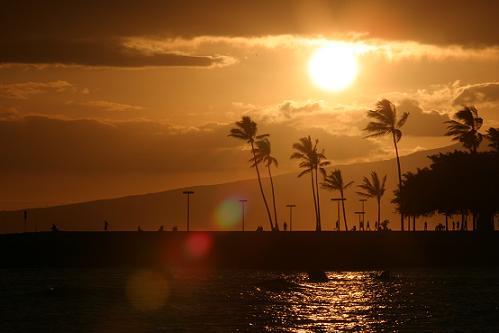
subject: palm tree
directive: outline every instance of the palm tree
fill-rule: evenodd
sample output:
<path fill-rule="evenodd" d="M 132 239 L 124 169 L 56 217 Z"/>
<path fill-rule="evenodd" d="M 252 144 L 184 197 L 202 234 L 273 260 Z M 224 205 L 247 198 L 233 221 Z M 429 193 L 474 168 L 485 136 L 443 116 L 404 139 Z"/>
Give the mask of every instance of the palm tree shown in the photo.
<path fill-rule="evenodd" d="M 448 131 L 444 134 L 447 136 L 452 136 L 454 141 L 458 141 L 462 143 L 465 148 L 469 149 L 471 153 L 476 153 L 478 147 L 483 139 L 482 134 L 478 132 L 483 123 L 483 119 L 478 116 L 478 110 L 473 106 L 464 106 L 462 110 L 457 111 L 454 116 L 455 120 L 446 121 Z"/>
<path fill-rule="evenodd" d="M 493 127 L 489 128 L 487 134 L 487 138 L 490 140 L 489 147 L 493 149 L 497 152 L 499 152 L 499 128 L 491 128 Z"/>
<path fill-rule="evenodd" d="M 300 177 L 307 173 L 311 173 L 311 181 L 316 220 L 316 231 L 321 231 L 320 205 L 318 183 L 318 173 L 320 172 L 324 175 L 326 174 L 325 167 L 330 164 L 326 159 L 324 150 L 318 152 L 318 140 L 313 141 L 310 136 L 298 139 L 300 142 L 294 143 L 292 147 L 296 150 L 290 157 L 292 159 L 298 159 L 302 160 L 299 165 L 299 167 L 305 169 L 297 176 Z"/>
<path fill-rule="evenodd" d="M 236 128 L 231 128 L 229 136 L 234 137 L 245 141 L 250 144 L 253 158 L 256 162 L 255 147 L 255 140 L 264 138 L 270 135 L 266 134 L 262 135 L 257 135 L 257 125 L 251 118 L 247 116 L 243 116 L 241 121 L 236 122 Z M 265 195 L 262 184 L 261 179 L 258 163 L 255 163 L 255 168 L 257 175 L 258 182 L 262 198 L 264 202 L 267 213 L 270 226 L 271 230 L 274 230 L 272 219 L 268 204 Z"/>
<path fill-rule="evenodd" d="M 324 177 L 324 182 L 321 184 L 323 188 L 334 191 L 336 190 L 340 192 L 340 196 L 342 204 L 343 218 L 344 220 L 345 230 L 348 231 L 348 226 L 346 217 L 345 208 L 344 191 L 350 187 L 353 183 L 353 180 L 345 184 L 342 175 L 341 170 L 336 169 Z"/>
<path fill-rule="evenodd" d="M 375 110 L 369 110 L 367 116 L 375 121 L 368 122 L 368 124 L 364 130 L 370 133 L 365 137 L 378 137 L 386 135 L 391 135 L 392 137 L 395 150 L 397 165 L 399 190 L 401 187 L 402 179 L 402 175 L 397 143 L 399 142 L 402 136 L 401 128 L 407 121 L 409 114 L 408 112 L 404 112 L 398 118 L 396 106 L 387 99 L 382 100 L 377 102 Z M 404 220 L 402 212 L 400 216 L 401 222 L 401 230 L 404 231 Z"/>
<path fill-rule="evenodd" d="M 259 163 L 263 162 L 266 167 L 268 171 L 271 186 L 272 194 L 273 205 L 274 217 L 274 225 L 276 230 L 279 230 L 278 220 L 277 215 L 277 211 L 275 199 L 275 193 L 273 180 L 271 170 L 271 165 L 274 164 L 276 168 L 278 165 L 277 159 L 271 155 L 271 144 L 268 138 L 264 137 L 256 142 L 255 157 L 250 161 L 254 164 L 251 165 L 257 167 L 255 166 Z"/>
<path fill-rule="evenodd" d="M 479 130 L 483 124 L 483 119 L 478 114 L 478 110 L 473 106 L 464 106 L 461 110 L 457 111 L 454 115 L 455 120 L 446 121 L 448 131 L 444 134 L 447 136 L 452 136 L 454 141 L 458 141 L 462 143 L 465 148 L 469 149 L 471 154 L 476 154 L 483 137 Z M 472 211 L 473 226 L 473 230 L 475 230 L 476 222 L 476 212 Z"/>
<path fill-rule="evenodd" d="M 380 227 L 381 217 L 381 199 L 384 194 L 386 189 L 385 186 L 387 176 L 385 175 L 381 182 L 377 173 L 373 171 L 371 174 L 371 179 L 364 177 L 361 185 L 357 186 L 364 191 L 356 193 L 362 196 L 368 198 L 376 198 L 377 202 L 377 222 L 378 228 Z"/>

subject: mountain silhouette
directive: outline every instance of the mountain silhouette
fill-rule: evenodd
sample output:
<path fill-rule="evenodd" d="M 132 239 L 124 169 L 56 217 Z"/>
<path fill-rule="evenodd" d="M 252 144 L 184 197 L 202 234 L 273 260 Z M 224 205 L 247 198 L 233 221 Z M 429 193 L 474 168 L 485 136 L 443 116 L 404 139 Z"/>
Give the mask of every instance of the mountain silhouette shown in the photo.
<path fill-rule="evenodd" d="M 240 199 L 247 199 L 245 210 L 245 218 L 246 230 L 256 230 L 258 226 L 263 226 L 267 231 L 266 215 L 256 178 L 234 182 L 175 189 L 162 192 L 137 195 L 42 208 L 29 208 L 28 231 L 48 231 L 53 223 L 63 231 L 90 231 L 103 230 L 104 221 L 108 221 L 110 231 L 129 230 L 136 230 L 139 224 L 144 231 L 154 231 L 163 225 L 165 230 L 170 230 L 176 225 L 180 231 L 186 229 L 186 199 L 182 192 L 186 190 L 194 190 L 190 204 L 190 230 L 241 230 L 241 216 Z M 286 221 L 289 226 L 287 204 L 292 203 L 298 205 L 293 211 L 293 230 L 315 230 L 314 206 L 310 194 L 310 182 L 308 178 L 298 178 L 296 173 L 274 175 L 274 183 L 279 195 L 276 202 L 279 212 L 279 225 Z M 387 176 L 387 189 L 382 204 L 382 219 L 390 219 L 390 228 L 398 231 L 400 224 L 394 206 L 391 202 L 397 182 L 395 158 L 381 161 L 343 165 L 333 165 L 327 170 L 340 169 L 345 179 L 353 180 L 355 185 L 360 184 L 363 177 L 368 175 L 373 171 Z M 401 164 L 404 172 L 411 171 L 429 165 L 428 155 L 447 152 L 457 149 L 460 145 L 453 145 L 437 149 L 421 151 L 401 157 Z M 337 218 L 337 203 L 329 200 L 336 194 L 321 190 L 321 210 L 323 230 L 334 230 Z M 0 233 L 23 232 L 23 211 L 0 211 Z M 360 197 L 353 191 L 345 192 L 347 217 L 351 226 L 358 224 L 358 216 L 353 213 L 361 209 Z M 377 210 L 375 200 L 367 200 L 365 207 L 367 212 L 365 220 L 374 225 Z M 443 217 L 436 216 L 428 219 L 429 224 L 440 222 Z M 423 220 L 416 223 L 419 230 L 423 228 Z M 271 197 L 270 188 L 266 187 L 266 192 Z"/>

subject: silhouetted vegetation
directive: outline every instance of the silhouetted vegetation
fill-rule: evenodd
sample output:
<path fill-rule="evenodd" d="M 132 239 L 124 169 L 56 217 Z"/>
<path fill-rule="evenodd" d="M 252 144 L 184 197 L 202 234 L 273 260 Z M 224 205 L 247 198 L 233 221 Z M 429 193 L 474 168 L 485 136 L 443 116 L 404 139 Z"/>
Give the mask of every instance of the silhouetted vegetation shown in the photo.
<path fill-rule="evenodd" d="M 483 123 L 483 119 L 478 116 L 478 110 L 473 106 L 467 106 L 455 113 L 454 118 L 457 119 L 444 122 L 448 125 L 448 131 L 444 134 L 447 136 L 452 136 L 454 141 L 458 141 L 462 143 L 465 148 L 469 149 L 471 153 L 476 153 L 479 146 L 483 138 L 482 134 L 479 131 Z"/>
<path fill-rule="evenodd" d="M 268 136 L 269 134 L 257 135 L 257 125 L 251 118 L 247 116 L 243 116 L 241 121 L 236 122 L 236 128 L 231 129 L 229 136 L 237 138 L 245 141 L 250 144 L 251 148 L 252 156 L 253 160 L 256 161 L 255 142 L 257 140 L 262 139 Z M 257 175 L 258 182 L 262 198 L 266 209 L 271 231 L 275 229 L 272 221 L 272 217 L 270 211 L 265 195 L 263 188 L 259 169 L 258 164 L 260 163 L 255 163 L 254 165 Z"/>
<path fill-rule="evenodd" d="M 447 217 L 454 214 L 462 214 L 461 230 L 466 229 L 465 216 L 470 211 L 473 215 L 473 226 L 475 230 L 475 219 L 478 213 L 478 220 L 476 228 L 481 231 L 490 231 L 494 229 L 493 218 L 499 207 L 499 179 L 498 175 L 499 165 L 499 142 L 497 129 L 489 128 L 487 137 L 490 141 L 489 146 L 495 151 L 483 152 L 478 152 L 479 146 L 483 139 L 483 135 L 479 132 L 484 120 L 478 116 L 478 110 L 473 106 L 466 106 L 454 115 L 455 120 L 447 121 L 448 130 L 445 135 L 452 136 L 453 140 L 461 142 L 470 152 L 456 151 L 451 153 L 428 156 L 432 162 L 429 167 L 405 174 L 401 189 L 395 192 L 395 198 L 393 202 L 398 204 L 399 211 L 415 216 L 430 215 L 437 213 L 443 214 Z"/>
<path fill-rule="evenodd" d="M 428 168 L 420 169 L 415 173 L 410 172 L 405 174 L 402 186 L 402 196 L 397 190 L 394 202 L 398 204 L 401 211 L 414 216 L 429 215 L 436 213 L 447 214 L 461 214 L 467 211 L 478 213 L 478 220 L 477 224 L 478 230 L 493 230 L 493 216 L 499 209 L 499 178 L 497 174 L 499 167 L 499 154 L 492 152 L 476 153 L 470 154 L 459 150 L 451 153 L 435 155 L 429 157 L 432 163 Z"/>
<path fill-rule="evenodd" d="M 311 182 L 313 197 L 316 219 L 316 231 L 321 231 L 320 196 L 319 197 L 318 175 L 319 171 L 324 177 L 326 173 L 325 167 L 331 163 L 326 160 L 324 150 L 319 151 L 317 138 L 314 142 L 310 136 L 309 136 L 298 139 L 300 140 L 292 146 L 296 151 L 291 155 L 290 159 L 297 159 L 301 160 L 299 167 L 305 169 L 297 176 L 300 177 L 310 172 L 311 178 Z"/>
<path fill-rule="evenodd" d="M 490 141 L 489 146 L 491 148 L 497 152 L 499 152 L 499 128 L 489 128 L 487 134 L 488 132 L 487 137 L 489 140 Z"/>
<path fill-rule="evenodd" d="M 396 106 L 387 99 L 382 100 L 377 102 L 375 110 L 370 110 L 367 114 L 368 117 L 374 121 L 369 122 L 364 130 L 369 133 L 366 137 L 368 138 L 373 137 L 378 137 L 388 135 L 392 136 L 396 156 L 399 185 L 399 189 L 402 183 L 402 175 L 397 143 L 399 142 L 402 136 L 402 133 L 400 129 L 408 119 L 409 113 L 405 112 L 398 118 Z M 404 231 L 404 223 L 403 214 L 401 214 L 401 230 Z"/>
<path fill-rule="evenodd" d="M 357 186 L 363 191 L 356 192 L 361 196 L 368 198 L 376 198 L 377 204 L 377 229 L 379 230 L 381 227 L 381 199 L 384 194 L 386 190 L 385 183 L 386 185 L 386 180 L 387 176 L 385 175 L 381 181 L 376 172 L 371 172 L 371 179 L 364 177 L 362 184 Z"/>
<path fill-rule="evenodd" d="M 271 144 L 268 138 L 264 137 L 256 142 L 255 157 L 251 161 L 253 162 L 252 166 L 256 167 L 257 163 L 263 163 L 268 171 L 271 188 L 273 204 L 274 218 L 274 224 L 275 230 L 279 231 L 276 202 L 275 199 L 275 192 L 271 169 L 272 164 L 276 167 L 278 166 L 278 162 L 276 158 L 271 155 Z"/>
<path fill-rule="evenodd" d="M 349 230 L 346 216 L 345 205 L 344 191 L 350 187 L 354 183 L 352 181 L 345 183 L 342 176 L 341 170 L 336 169 L 324 177 L 324 182 L 321 184 L 322 188 L 333 191 L 340 191 L 340 196 L 342 207 L 343 216 L 345 228 L 345 232 Z"/>
<path fill-rule="evenodd" d="M 409 114 L 405 112 L 399 115 L 394 104 L 386 99 L 378 101 L 375 109 L 368 111 L 367 115 L 371 120 L 364 130 L 368 133 L 365 138 L 370 138 L 390 135 L 393 141 L 397 164 L 398 184 L 393 202 L 397 204 L 401 219 L 401 230 L 404 230 L 404 215 L 412 218 L 414 231 L 416 217 L 440 213 L 446 216 L 446 230 L 448 230 L 448 218 L 455 214 L 462 214 L 461 229 L 466 229 L 465 217 L 469 213 L 473 213 L 473 226 L 475 230 L 475 216 L 479 215 L 479 230 L 489 230 L 493 228 L 492 219 L 498 209 L 499 199 L 496 192 L 499 187 L 497 173 L 499 169 L 499 130 L 491 127 L 485 135 L 479 132 L 483 122 L 475 106 L 465 106 L 454 115 L 454 119 L 445 122 L 448 130 L 445 134 L 462 143 L 469 153 L 457 151 L 453 153 L 430 156 L 432 163 L 430 167 L 402 175 L 398 146 L 402 133 L 401 129 L 407 121 Z M 345 182 L 339 169 L 335 169 L 328 174 L 325 169 L 330 163 L 326 158 L 324 150 L 318 147 L 319 141 L 308 136 L 300 138 L 292 147 L 294 151 L 290 158 L 299 160 L 299 166 L 302 170 L 297 177 L 310 173 L 310 178 L 316 222 L 315 231 L 322 231 L 319 184 L 319 174 L 323 175 L 322 189 L 339 191 L 345 231 L 348 227 L 344 193 L 354 182 Z M 257 124 L 248 117 L 244 117 L 228 135 L 243 140 L 250 144 L 252 153 L 251 164 L 256 170 L 260 191 L 266 208 L 271 230 L 279 230 L 275 190 L 271 167 L 278 165 L 278 161 L 271 153 L 271 145 L 268 134 L 257 135 Z M 366 198 L 375 198 L 377 202 L 377 212 L 376 229 L 388 230 L 388 220 L 381 220 L 381 200 L 386 190 L 386 174 L 381 179 L 375 171 L 368 177 L 364 177 L 357 193 Z M 259 169 L 260 164 L 267 168 L 272 192 L 273 218 L 266 199 Z M 478 148 L 484 137 L 487 137 L 492 152 L 479 152 Z"/>

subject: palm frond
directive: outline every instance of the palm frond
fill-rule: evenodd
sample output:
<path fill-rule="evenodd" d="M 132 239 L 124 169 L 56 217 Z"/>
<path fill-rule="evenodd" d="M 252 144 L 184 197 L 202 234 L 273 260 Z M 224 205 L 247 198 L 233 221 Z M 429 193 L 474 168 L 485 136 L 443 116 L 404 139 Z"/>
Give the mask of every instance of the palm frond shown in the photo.
<path fill-rule="evenodd" d="M 404 112 L 399 119 L 396 126 L 399 130 L 404 124 L 405 124 L 408 118 L 409 114 L 408 112 Z"/>
<path fill-rule="evenodd" d="M 305 158 L 305 155 L 303 153 L 295 152 L 290 156 L 290 159 L 301 159 Z"/>
<path fill-rule="evenodd" d="M 352 185 L 354 184 L 354 181 L 351 181 L 349 182 L 343 186 L 343 189 L 347 189 Z"/>
<path fill-rule="evenodd" d="M 402 136 L 402 132 L 398 129 L 394 129 L 392 132 L 395 138 L 395 141 L 398 143 L 400 140 Z"/>
<path fill-rule="evenodd" d="M 299 172 L 298 177 L 301 177 L 306 174 L 311 172 L 311 169 L 305 169 L 307 170 L 303 170 L 300 174 Z"/>

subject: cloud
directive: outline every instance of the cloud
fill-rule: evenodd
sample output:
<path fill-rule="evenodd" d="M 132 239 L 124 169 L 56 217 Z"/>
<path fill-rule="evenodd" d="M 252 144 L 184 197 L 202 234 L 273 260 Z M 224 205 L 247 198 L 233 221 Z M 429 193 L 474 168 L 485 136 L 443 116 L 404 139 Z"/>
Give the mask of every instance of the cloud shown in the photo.
<path fill-rule="evenodd" d="M 0 64 L 50 65 L 74 65 L 96 67 L 115 67 L 130 68 L 171 66 L 176 67 L 214 67 L 227 65 L 236 61 L 230 57 L 219 55 L 197 55 L 187 54 L 175 51 L 165 52 L 143 52 L 139 50 L 127 48 L 118 37 L 107 40 L 82 40 L 72 39 L 62 40 L 43 37 L 38 39 L 19 40 L 5 40 L 0 42 Z"/>
<path fill-rule="evenodd" d="M 346 136 L 362 136 L 361 128 L 365 127 L 366 121 L 364 115 L 369 106 L 353 102 L 350 104 L 332 104 L 322 100 L 287 100 L 277 104 L 260 106 L 249 104 L 239 103 L 235 103 L 234 106 L 242 111 L 242 113 L 251 115 L 260 121 L 271 124 L 279 124 L 297 128 L 302 131 L 314 128 L 323 130 L 331 135 Z"/>
<path fill-rule="evenodd" d="M 4 107 L 0 106 L 0 120 L 12 120 L 18 117 L 19 113 L 17 109 L 13 107 Z"/>
<path fill-rule="evenodd" d="M 499 33 L 496 28 L 496 21 L 499 4 L 495 1 L 481 0 L 470 2 L 446 0 L 437 2 L 428 0 L 396 2 L 389 0 L 370 1 L 352 0 L 347 2 L 340 0 L 286 0 L 238 2 L 229 0 L 209 1 L 154 1 L 146 0 L 139 3 L 125 3 L 115 0 L 108 1 L 104 4 L 100 1 L 72 1 L 63 5 L 56 1 L 41 3 L 35 0 L 15 1 L 3 4 L 3 9 L 0 13 L 0 40 L 10 40 L 28 36 L 51 36 L 61 39 L 101 36 L 106 39 L 118 36 L 151 36 L 190 37 L 206 35 L 225 36 L 254 36 L 284 34 L 315 34 L 362 33 L 374 38 L 394 40 L 414 40 L 432 44 L 485 45 L 498 45 Z"/>
<path fill-rule="evenodd" d="M 402 129 L 404 134 L 404 135 L 421 136 L 442 136 L 446 131 L 446 126 L 443 122 L 450 120 L 449 116 L 446 114 L 442 114 L 432 110 L 424 111 L 421 107 L 418 101 L 408 99 L 402 100 L 398 106 L 399 113 L 406 112 L 410 113 L 408 120 Z"/>
<path fill-rule="evenodd" d="M 216 52 L 198 53 L 181 51 L 207 45 L 231 45 L 235 47 L 291 47 L 298 43 L 312 45 L 329 40 L 352 41 L 361 50 L 380 53 L 391 59 L 410 57 L 428 57 L 440 59 L 497 57 L 499 33 L 495 26 L 499 3 L 489 1 L 476 1 L 472 4 L 447 0 L 436 3 L 428 0 L 396 3 L 386 0 L 373 2 L 332 0 L 290 1 L 279 0 L 242 3 L 226 0 L 214 2 L 198 1 L 144 1 L 139 4 L 125 4 L 118 0 L 108 2 L 104 5 L 98 1 L 74 1 L 65 4 L 29 1 L 4 3 L 0 16 L 0 64 L 72 65 L 134 68 L 164 66 L 207 67 L 226 66 L 236 62 L 236 58 Z M 466 16 L 466 25 L 461 21 Z"/>
<path fill-rule="evenodd" d="M 95 100 L 91 101 L 81 102 L 80 105 L 88 107 L 100 109 L 106 111 L 116 112 L 127 111 L 139 111 L 145 109 L 141 106 L 131 105 L 127 104 L 119 103 L 103 100 Z"/>
<path fill-rule="evenodd" d="M 470 85 L 462 87 L 459 92 L 457 96 L 454 98 L 453 105 L 465 105 L 487 103 L 499 103 L 499 82 L 492 82 L 490 83 L 486 83 Z"/>
<path fill-rule="evenodd" d="M 365 115 L 368 109 L 372 109 L 377 100 L 373 100 L 372 105 L 359 103 L 343 104 L 332 104 L 322 100 L 310 100 L 298 101 L 288 100 L 274 105 L 262 106 L 240 103 L 235 103 L 234 106 L 242 110 L 243 114 L 248 114 L 265 123 L 272 124 L 279 124 L 297 128 L 300 131 L 307 131 L 311 129 L 321 129 L 333 136 L 346 137 L 362 137 L 366 134 L 363 131 L 368 121 Z M 392 101 L 397 105 L 399 112 L 410 112 L 410 117 L 404 128 L 404 134 L 415 136 L 441 136 L 445 131 L 444 121 L 450 120 L 448 114 L 444 112 L 438 112 L 433 109 L 425 109 L 414 97 L 415 95 L 406 94 L 402 95 L 393 94 Z"/>
<path fill-rule="evenodd" d="M 456 112 L 460 106 L 467 104 L 474 104 L 479 108 L 488 112 L 499 107 L 499 83 L 495 82 L 485 82 L 473 84 L 464 84 L 459 81 L 455 81 L 447 84 L 436 84 L 424 89 L 420 89 L 403 92 L 390 92 L 384 94 L 378 98 L 387 98 L 394 101 L 412 100 L 417 101 L 419 105 L 424 112 L 428 112 L 433 111 L 440 114 L 446 114 L 450 116 Z"/>
<path fill-rule="evenodd" d="M 240 36 L 197 36 L 189 39 L 185 38 L 178 38 L 142 37 L 138 36 L 125 38 L 124 45 L 128 48 L 144 52 L 170 52 L 176 50 L 183 50 L 187 51 L 207 49 L 211 50 L 218 49 L 228 50 L 248 49 L 271 49 L 282 48 L 293 50 L 313 49 L 328 44 L 335 44 L 342 47 L 346 47 L 359 56 L 379 56 L 391 61 L 397 61 L 407 59 L 430 59 L 436 61 L 442 61 L 450 59 L 495 59 L 499 57 L 499 46 L 486 46 L 465 47 L 461 45 L 435 45 L 413 41 L 395 41 L 371 38 L 365 34 L 356 34 L 350 33 L 331 36 L 317 35 L 272 35 L 244 37 Z"/>
<path fill-rule="evenodd" d="M 207 124 L 196 127 L 181 127 L 168 124 L 144 120 L 124 121 L 100 121 L 88 119 L 75 120 L 50 118 L 42 116 L 27 116 L 0 120 L 0 156 L 9 156 L 8 163 L 0 163 L 0 171 L 8 173 L 49 174 L 128 173 L 163 173 L 234 172 L 247 167 L 248 155 L 245 143 L 226 136 L 233 124 Z M 295 170 L 295 163 L 289 159 L 292 143 L 301 137 L 309 134 L 320 139 L 331 159 L 340 162 L 372 158 L 372 153 L 379 149 L 379 144 L 357 137 L 335 135 L 320 128 L 299 129 L 289 124 L 259 122 L 261 133 L 270 132 L 274 153 L 279 159 L 281 172 Z"/>
<path fill-rule="evenodd" d="M 66 81 L 60 81 L 38 82 L 28 82 L 18 83 L 0 84 L 0 98 L 14 99 L 18 99 L 25 100 L 34 95 L 55 91 L 56 92 L 64 92 L 74 88 L 72 84 Z"/>

